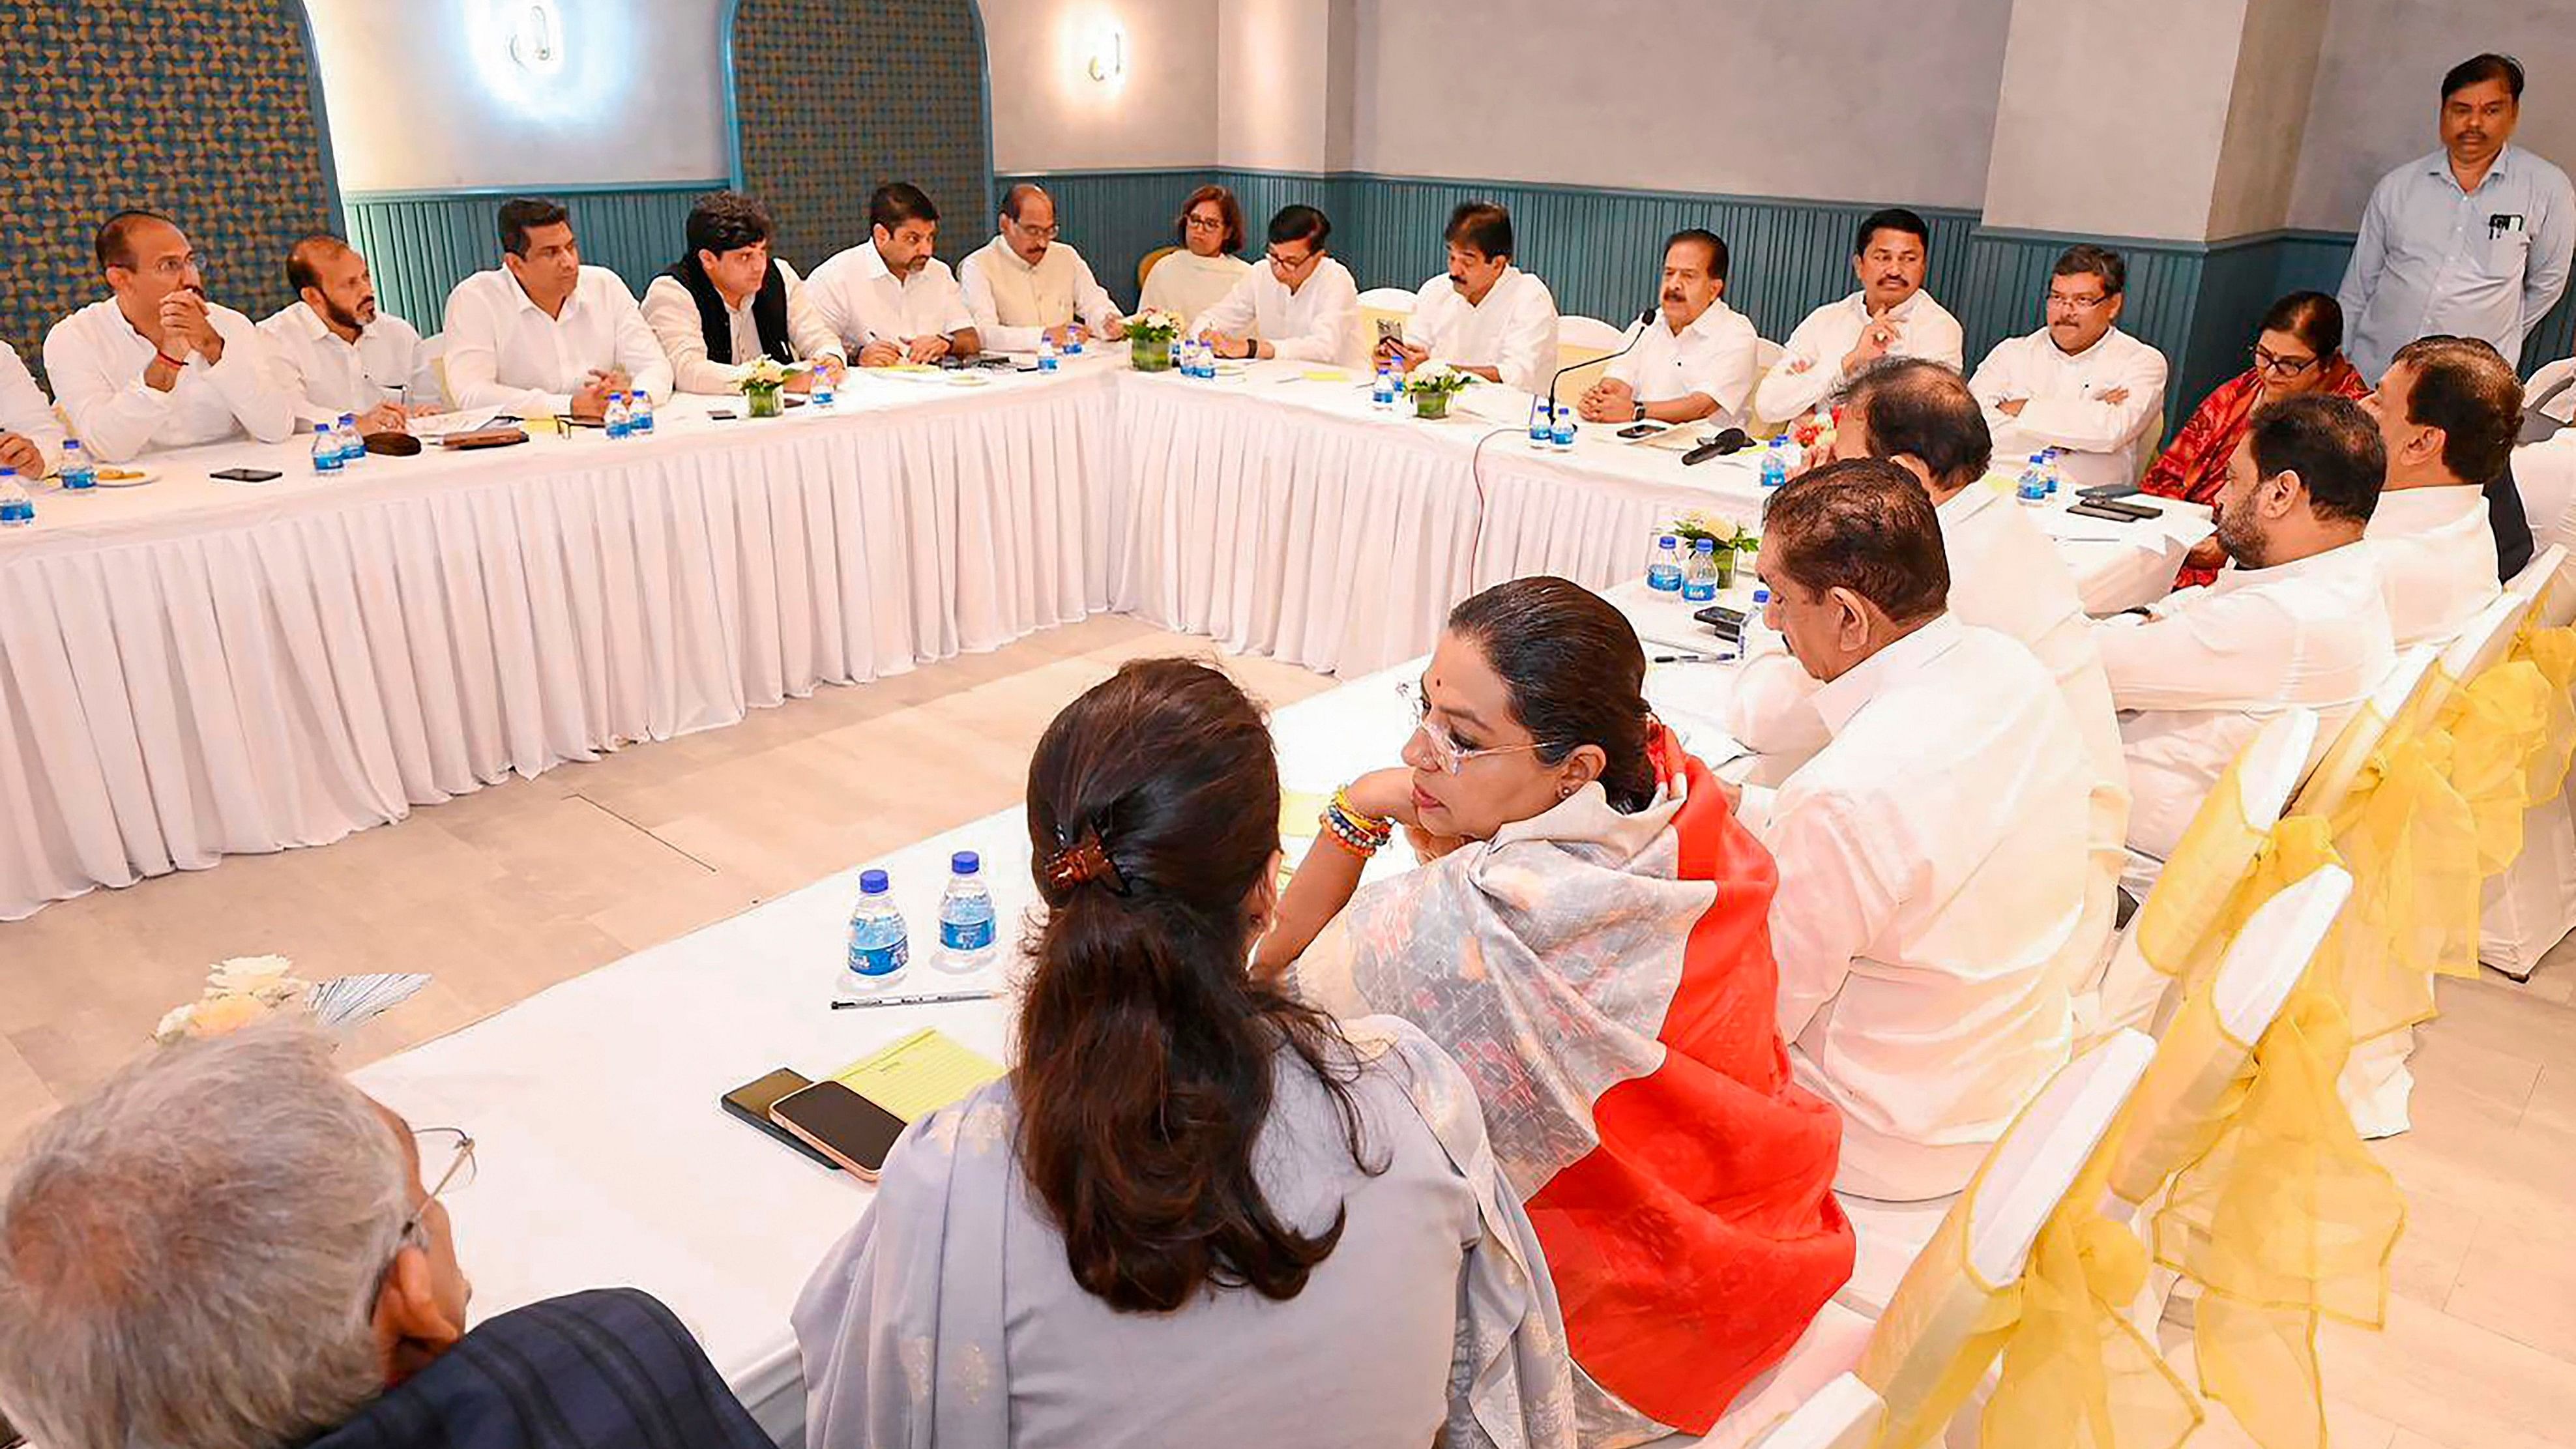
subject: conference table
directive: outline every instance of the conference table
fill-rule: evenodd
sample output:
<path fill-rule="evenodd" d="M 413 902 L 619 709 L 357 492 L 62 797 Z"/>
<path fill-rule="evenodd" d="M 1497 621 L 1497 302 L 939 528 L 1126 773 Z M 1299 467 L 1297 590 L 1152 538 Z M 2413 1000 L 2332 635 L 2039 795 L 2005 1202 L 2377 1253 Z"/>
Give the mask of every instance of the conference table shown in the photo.
<path fill-rule="evenodd" d="M 1113 346 L 1054 372 L 853 373 L 836 406 L 751 422 L 709 416 L 735 399 L 674 398 L 650 438 L 542 431 L 521 447 L 366 460 L 339 477 L 316 477 L 302 443 L 221 445 L 152 455 L 141 487 L 39 493 L 36 525 L 0 531 L 0 922 L 96 887 L 212 865 L 223 855 L 322 844 L 504 778 L 730 722 L 826 684 L 855 684 L 1109 609 L 1346 677 L 1428 652 L 1449 606 L 1482 585 L 1541 571 L 1606 588 L 1641 571 L 1649 537 L 1684 509 L 1755 524 L 1762 497 L 1751 452 L 1686 467 L 1671 435 L 1636 444 L 1592 428 L 1570 453 L 1528 447 L 1524 394 L 1480 386 L 1442 422 L 1372 408 L 1364 378 L 1292 362 L 1231 366 L 1216 380 L 1133 373 Z M 2145 525 L 2104 524 L 2043 509 L 2097 614 L 2162 594 L 2183 551 L 2210 529 L 2205 510 L 2172 503 Z M 242 485 L 211 476 L 237 466 L 277 470 L 276 481 Z"/>

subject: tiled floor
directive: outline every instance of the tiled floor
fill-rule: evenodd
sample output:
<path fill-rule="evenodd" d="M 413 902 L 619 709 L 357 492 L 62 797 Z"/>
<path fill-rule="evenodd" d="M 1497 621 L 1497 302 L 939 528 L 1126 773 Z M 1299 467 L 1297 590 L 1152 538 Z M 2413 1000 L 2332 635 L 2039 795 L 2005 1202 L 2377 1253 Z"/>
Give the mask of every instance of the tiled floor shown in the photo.
<path fill-rule="evenodd" d="M 560 980 L 700 926 L 873 854 L 1007 806 L 1020 797 L 1027 752 L 1056 710 L 1128 657 L 1208 651 L 1208 643 L 1107 616 L 867 686 L 826 690 L 731 727 L 504 784 L 320 849 L 251 858 L 57 905 L 0 931 L 0 1145 L 133 1053 L 163 1009 L 195 994 L 207 964 L 223 956 L 277 951 L 308 975 L 423 968 L 438 978 L 421 997 L 370 1027 L 348 1054 L 355 1064 L 454 1028 Z M 2334 1449 L 2489 1449 L 2576 1444 L 2576 973 L 2576 948 L 2562 948 L 2525 988 L 2499 978 L 2443 984 L 2443 1012 L 2417 1054 L 2416 1132 L 2380 1147 L 2410 1202 L 2385 1332 L 2330 1326 L 2325 1336 Z M 1237 678 L 1275 706 L 1318 692 L 1331 681 L 1262 659 L 1232 659 Z M 2246 1441 L 2222 1421 L 2192 1442 L 2230 1447 Z"/>

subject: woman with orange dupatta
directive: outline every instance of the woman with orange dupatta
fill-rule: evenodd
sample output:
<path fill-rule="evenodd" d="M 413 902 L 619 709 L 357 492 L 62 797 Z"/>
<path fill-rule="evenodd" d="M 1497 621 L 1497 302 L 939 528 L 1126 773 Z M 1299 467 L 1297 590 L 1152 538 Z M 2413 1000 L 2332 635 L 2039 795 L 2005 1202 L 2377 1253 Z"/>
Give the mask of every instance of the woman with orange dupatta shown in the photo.
<path fill-rule="evenodd" d="M 2139 486 L 2148 493 L 2204 504 L 2216 510 L 2229 460 L 2247 432 L 2253 413 L 2265 404 L 2287 397 L 2316 393 L 2358 400 L 2371 394 L 2372 387 L 2340 352 L 2344 319 L 2335 297 L 2305 290 L 2283 296 L 2266 312 L 2251 353 L 2252 367 L 2211 391 L 2146 473 Z M 2192 550 L 2178 574 L 2176 588 L 2210 583 L 2226 558 L 2214 534 Z"/>
<path fill-rule="evenodd" d="M 1633 630 L 1605 600 L 1563 579 L 1529 577 L 1486 590 L 1456 608 L 1415 696 L 1418 723 L 1399 768 L 1366 774 L 1333 797 L 1321 836 L 1287 888 L 1258 964 L 1292 971 L 1301 996 L 1341 1017 L 1387 1012 L 1411 1020 L 1453 1055 L 1474 1083 L 1503 1177 L 1526 1204 L 1560 1297 L 1573 1361 L 1580 1443 L 1596 1449 L 1709 1430 L 1748 1383 L 1783 1357 L 1851 1272 L 1854 1234 L 1831 1194 L 1841 1123 L 1826 1103 L 1793 1083 L 1775 1015 L 1776 974 L 1766 925 L 1777 874 L 1768 853 L 1738 821 L 1713 774 L 1652 716 L 1642 695 L 1645 661 Z M 1361 869 L 1401 824 L 1424 859 L 1422 867 L 1359 889 Z"/>

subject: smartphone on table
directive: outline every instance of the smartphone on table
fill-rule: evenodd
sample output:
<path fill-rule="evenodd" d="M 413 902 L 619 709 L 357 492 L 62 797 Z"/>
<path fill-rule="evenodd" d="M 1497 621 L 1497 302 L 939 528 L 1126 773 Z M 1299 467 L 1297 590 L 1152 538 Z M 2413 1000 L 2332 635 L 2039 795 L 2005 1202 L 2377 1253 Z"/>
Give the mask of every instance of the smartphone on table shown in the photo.
<path fill-rule="evenodd" d="M 770 1111 L 771 1119 L 851 1173 L 871 1183 L 876 1180 L 890 1150 L 906 1125 L 900 1117 L 837 1081 L 826 1080 L 795 1091 L 778 1100 Z"/>
<path fill-rule="evenodd" d="M 780 1099 L 812 1085 L 811 1080 L 796 1071 L 782 1068 L 726 1093 L 721 1099 L 722 1108 L 732 1116 L 826 1168 L 836 1168 L 840 1165 L 771 1119 L 770 1112 Z"/>
<path fill-rule="evenodd" d="M 221 480 L 248 483 L 260 483 L 279 479 L 283 474 L 273 470 L 245 467 L 235 467 L 212 471 L 208 476 Z"/>

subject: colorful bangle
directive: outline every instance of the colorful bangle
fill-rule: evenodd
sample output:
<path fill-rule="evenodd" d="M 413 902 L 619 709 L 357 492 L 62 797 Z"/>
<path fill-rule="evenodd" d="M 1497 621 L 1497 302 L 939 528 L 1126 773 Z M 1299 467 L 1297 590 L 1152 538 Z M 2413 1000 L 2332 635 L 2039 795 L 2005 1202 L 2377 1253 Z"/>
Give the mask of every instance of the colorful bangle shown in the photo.
<path fill-rule="evenodd" d="M 1349 853 L 1362 860 L 1367 860 L 1391 841 L 1394 823 L 1391 819 L 1367 815 L 1352 804 L 1346 787 L 1336 791 L 1319 818 L 1327 837 Z"/>

